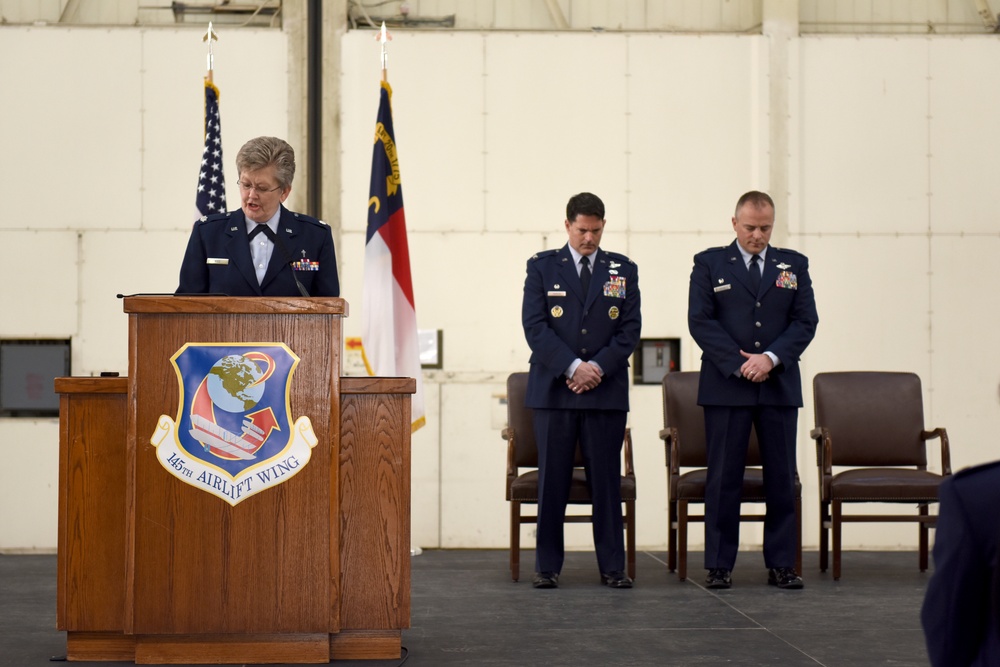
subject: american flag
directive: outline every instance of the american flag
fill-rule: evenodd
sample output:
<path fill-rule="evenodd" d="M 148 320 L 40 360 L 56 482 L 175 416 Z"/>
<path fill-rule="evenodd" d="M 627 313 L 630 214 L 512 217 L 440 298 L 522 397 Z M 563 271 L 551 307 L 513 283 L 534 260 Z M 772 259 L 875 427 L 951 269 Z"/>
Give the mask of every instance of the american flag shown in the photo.
<path fill-rule="evenodd" d="M 214 84 L 205 79 L 205 111 L 204 150 L 198 180 L 195 221 L 202 219 L 206 216 L 226 211 L 225 185 L 223 166 L 219 104 L 219 90 Z"/>

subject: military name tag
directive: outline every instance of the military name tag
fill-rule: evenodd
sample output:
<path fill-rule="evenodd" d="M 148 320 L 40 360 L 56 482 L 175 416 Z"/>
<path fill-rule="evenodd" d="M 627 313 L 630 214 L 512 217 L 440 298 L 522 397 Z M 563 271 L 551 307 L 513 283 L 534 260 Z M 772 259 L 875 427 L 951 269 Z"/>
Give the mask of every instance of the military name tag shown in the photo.
<path fill-rule="evenodd" d="M 230 259 L 226 258 L 217 258 L 209 257 L 206 261 L 206 265 L 228 265 Z"/>
<path fill-rule="evenodd" d="M 566 297 L 566 291 L 562 290 L 552 290 L 547 292 L 547 297 Z"/>
<path fill-rule="evenodd" d="M 713 288 L 713 291 L 717 293 L 731 289 L 731 285 L 729 284 L 725 284 L 723 285 L 717 286 Z"/>

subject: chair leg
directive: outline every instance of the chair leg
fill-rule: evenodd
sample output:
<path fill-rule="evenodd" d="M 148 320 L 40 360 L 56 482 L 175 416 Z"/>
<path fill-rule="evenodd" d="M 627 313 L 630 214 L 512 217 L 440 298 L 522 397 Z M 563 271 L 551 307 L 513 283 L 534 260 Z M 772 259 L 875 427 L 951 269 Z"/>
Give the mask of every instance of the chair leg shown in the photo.
<path fill-rule="evenodd" d="M 795 499 L 795 506 L 797 529 L 796 562 L 796 572 L 801 576 L 803 571 L 802 568 L 802 510 L 801 495 Z"/>
<path fill-rule="evenodd" d="M 519 581 L 520 520 L 520 503 L 515 501 L 511 501 L 510 534 L 510 569 L 513 582 Z"/>
<path fill-rule="evenodd" d="M 820 562 L 820 571 L 825 573 L 828 568 L 829 533 L 828 532 L 829 510 L 828 503 L 821 500 L 820 507 L 820 524 L 819 522 L 820 534 L 819 554 Z"/>
<path fill-rule="evenodd" d="M 836 581 L 840 579 L 841 573 L 842 520 L 842 502 L 835 500 L 832 503 L 832 528 L 833 536 L 832 540 L 833 560 L 833 579 Z"/>
<path fill-rule="evenodd" d="M 928 568 L 929 534 L 929 524 L 922 520 L 919 524 L 919 566 L 921 572 L 925 572 Z M 928 505 L 924 504 L 919 506 L 919 513 L 921 517 L 927 517 L 929 513 Z"/>
<path fill-rule="evenodd" d="M 677 540 L 677 573 L 680 581 L 686 581 L 687 561 L 687 542 L 688 512 L 687 501 L 678 501 Z"/>
<path fill-rule="evenodd" d="M 668 571 L 675 572 L 677 568 L 677 501 L 668 501 Z"/>
<path fill-rule="evenodd" d="M 635 500 L 625 501 L 626 511 L 625 521 L 626 539 L 626 551 L 628 576 L 634 580 L 636 576 L 635 553 Z"/>

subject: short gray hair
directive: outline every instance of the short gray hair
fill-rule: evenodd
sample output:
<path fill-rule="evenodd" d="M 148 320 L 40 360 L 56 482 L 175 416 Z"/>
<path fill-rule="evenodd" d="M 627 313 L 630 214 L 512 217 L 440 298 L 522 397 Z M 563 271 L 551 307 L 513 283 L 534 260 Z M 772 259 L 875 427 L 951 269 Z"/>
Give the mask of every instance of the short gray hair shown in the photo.
<path fill-rule="evenodd" d="M 295 170 L 295 163 L 294 150 L 288 143 L 281 139 L 273 137 L 257 137 L 246 142 L 239 151 L 236 158 L 238 174 L 242 175 L 244 172 L 255 171 L 274 164 L 279 185 L 283 189 L 291 186 Z"/>

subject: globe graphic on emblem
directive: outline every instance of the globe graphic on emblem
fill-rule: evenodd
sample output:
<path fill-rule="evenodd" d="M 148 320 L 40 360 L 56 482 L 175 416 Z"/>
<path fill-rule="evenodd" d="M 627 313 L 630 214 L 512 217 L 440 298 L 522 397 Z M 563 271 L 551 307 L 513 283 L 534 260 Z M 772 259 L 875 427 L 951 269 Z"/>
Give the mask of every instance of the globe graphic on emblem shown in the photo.
<path fill-rule="evenodd" d="M 218 360 L 207 375 L 207 388 L 209 396 L 218 408 L 231 413 L 240 413 L 248 411 L 255 407 L 263 395 L 265 383 L 254 384 L 263 377 L 263 372 L 255 362 L 241 355 L 229 355 Z"/>

